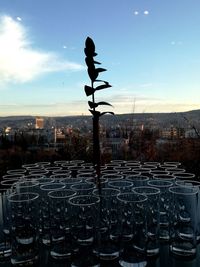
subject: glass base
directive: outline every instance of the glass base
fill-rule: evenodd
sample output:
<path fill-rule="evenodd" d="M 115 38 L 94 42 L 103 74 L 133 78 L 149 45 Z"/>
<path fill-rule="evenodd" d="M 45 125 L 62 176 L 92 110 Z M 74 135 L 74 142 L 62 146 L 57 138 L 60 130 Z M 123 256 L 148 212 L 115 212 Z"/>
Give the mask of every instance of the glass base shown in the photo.
<path fill-rule="evenodd" d="M 70 259 L 72 255 L 72 251 L 69 247 L 65 247 L 62 243 L 61 245 L 56 245 L 51 249 L 50 254 L 53 259 L 58 260 L 66 259 Z"/>
<path fill-rule="evenodd" d="M 14 266 L 31 266 L 35 265 L 38 261 L 39 260 L 39 256 L 37 255 L 32 256 L 34 257 L 28 257 L 30 258 L 24 257 L 20 257 L 22 258 L 16 257 L 11 257 L 11 264 Z"/>
<path fill-rule="evenodd" d="M 140 262 L 129 262 L 125 260 L 120 260 L 119 263 L 122 267 L 144 267 L 148 264 L 147 263 L 146 261 Z"/>
<path fill-rule="evenodd" d="M 104 246 L 106 247 L 100 247 L 96 249 L 93 250 L 94 254 L 96 255 L 98 255 L 96 256 L 100 258 L 100 260 L 107 261 L 113 261 L 117 259 L 118 257 L 119 259 L 119 251 L 116 250 L 116 247 L 112 246 L 108 247 Z"/>
<path fill-rule="evenodd" d="M 1 243 L 0 244 L 0 260 L 6 258 L 10 257 L 11 255 L 11 246 L 9 244 Z"/>
<path fill-rule="evenodd" d="M 156 248 L 152 249 L 147 249 L 147 257 L 154 257 L 158 255 L 159 255 L 160 249 L 159 248 Z"/>
<path fill-rule="evenodd" d="M 170 245 L 170 252 L 176 256 L 186 258 L 192 258 L 196 256 L 196 249 L 195 247 L 191 247 L 189 244 L 185 244 L 183 243 L 182 245 L 178 246 Z"/>

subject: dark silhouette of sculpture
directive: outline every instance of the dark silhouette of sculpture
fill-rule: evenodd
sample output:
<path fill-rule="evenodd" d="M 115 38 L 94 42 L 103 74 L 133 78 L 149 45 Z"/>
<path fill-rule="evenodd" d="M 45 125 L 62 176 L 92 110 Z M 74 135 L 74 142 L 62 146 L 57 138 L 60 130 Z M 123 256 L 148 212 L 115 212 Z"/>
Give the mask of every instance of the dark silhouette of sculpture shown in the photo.
<path fill-rule="evenodd" d="M 89 77 L 91 81 L 91 86 L 85 85 L 85 92 L 87 96 L 92 96 L 92 101 L 88 101 L 88 104 L 90 108 L 89 110 L 93 116 L 93 162 L 97 175 L 97 182 L 99 190 L 101 190 L 100 179 L 101 154 L 100 151 L 99 129 L 99 118 L 103 115 L 107 113 L 114 114 L 113 112 L 101 112 L 96 110 L 97 106 L 107 105 L 112 106 L 112 105 L 106 102 L 95 102 L 95 93 L 100 90 L 109 88 L 112 86 L 106 81 L 97 79 L 100 73 L 106 71 L 106 69 L 102 68 L 96 67 L 96 65 L 100 65 L 101 63 L 94 60 L 94 57 L 98 56 L 97 55 L 95 51 L 95 45 L 93 41 L 90 37 L 87 37 L 85 43 L 85 47 L 84 51 L 86 56 L 85 61 L 88 68 L 87 70 L 88 72 Z M 99 85 L 95 86 L 97 85 L 95 84 L 101 84 Z"/>

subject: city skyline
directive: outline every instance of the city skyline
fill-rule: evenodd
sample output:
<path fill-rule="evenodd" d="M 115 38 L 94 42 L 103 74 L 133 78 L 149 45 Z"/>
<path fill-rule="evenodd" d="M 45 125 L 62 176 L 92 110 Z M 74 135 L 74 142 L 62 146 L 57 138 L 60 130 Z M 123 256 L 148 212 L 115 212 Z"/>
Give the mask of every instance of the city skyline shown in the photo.
<path fill-rule="evenodd" d="M 113 104 L 115 113 L 148 112 L 176 112 L 200 109 L 200 86 L 200 55 L 199 51 L 200 41 L 200 31 L 198 26 L 200 22 L 199 10 L 200 4 L 197 0 L 169 1 L 160 3 L 156 0 L 140 0 L 123 2 L 119 0 L 85 1 L 72 0 L 50 1 L 3 0 L 1 4 L 0 19 L 0 116 L 18 115 L 57 116 L 89 114 L 87 102 L 89 99 L 85 96 L 84 85 L 89 83 L 87 72 L 84 60 L 84 51 L 85 39 L 89 36 L 95 41 L 97 54 L 97 59 L 107 71 L 101 74 L 101 78 L 107 80 L 113 86 L 107 90 L 99 92 L 97 99 Z"/>

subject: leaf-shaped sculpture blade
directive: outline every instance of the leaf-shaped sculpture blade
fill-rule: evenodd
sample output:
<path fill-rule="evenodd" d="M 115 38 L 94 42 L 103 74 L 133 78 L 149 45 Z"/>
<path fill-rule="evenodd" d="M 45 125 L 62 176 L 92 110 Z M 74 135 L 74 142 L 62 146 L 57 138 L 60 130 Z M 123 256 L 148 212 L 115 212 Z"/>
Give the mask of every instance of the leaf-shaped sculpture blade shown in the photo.
<path fill-rule="evenodd" d="M 98 76 L 98 72 L 96 71 L 95 67 L 91 67 L 93 66 L 89 67 L 88 68 L 88 74 L 91 80 L 94 82 Z"/>
<path fill-rule="evenodd" d="M 102 68 L 96 68 L 96 70 L 98 73 L 101 72 L 108 71 L 106 69 Z"/>
<path fill-rule="evenodd" d="M 101 63 L 93 60 L 93 57 L 86 57 L 85 60 L 87 66 L 90 67 L 95 65 L 93 64 L 99 64 L 100 66 Z"/>
<path fill-rule="evenodd" d="M 102 102 L 94 103 L 90 101 L 88 101 L 88 103 L 91 109 L 95 108 L 101 105 L 105 105 L 112 106 L 111 104 L 107 102 L 103 102 L 102 100 Z"/>
<path fill-rule="evenodd" d="M 95 52 L 95 45 L 93 41 L 90 37 L 87 37 L 85 43 L 85 47 L 91 51 L 91 52 Z"/>
<path fill-rule="evenodd" d="M 86 55 L 89 56 L 96 56 L 97 54 L 95 52 L 95 45 L 93 41 L 90 37 L 87 37 L 86 41 L 85 42 L 85 50 L 84 50 Z"/>
<path fill-rule="evenodd" d="M 92 114 L 94 117 L 100 117 L 101 115 L 102 114 L 98 111 L 96 111 L 89 109 L 89 110 Z"/>
<path fill-rule="evenodd" d="M 106 114 L 109 114 L 114 115 L 114 112 L 102 112 L 100 116 L 102 116 Z"/>
<path fill-rule="evenodd" d="M 86 56 L 90 56 L 94 57 L 98 55 L 96 52 L 92 53 L 91 52 L 91 51 L 86 48 L 84 50 Z"/>
<path fill-rule="evenodd" d="M 91 87 L 86 85 L 85 85 L 84 89 L 87 96 L 89 96 L 93 94 L 95 90 Z"/>
<path fill-rule="evenodd" d="M 106 83 L 102 85 L 96 87 L 95 90 L 100 90 L 112 87 L 108 82 L 104 82 Z"/>
<path fill-rule="evenodd" d="M 106 69 L 102 68 L 96 68 L 93 66 L 89 67 L 88 68 L 88 74 L 91 80 L 94 82 L 98 76 L 100 72 L 106 71 Z"/>

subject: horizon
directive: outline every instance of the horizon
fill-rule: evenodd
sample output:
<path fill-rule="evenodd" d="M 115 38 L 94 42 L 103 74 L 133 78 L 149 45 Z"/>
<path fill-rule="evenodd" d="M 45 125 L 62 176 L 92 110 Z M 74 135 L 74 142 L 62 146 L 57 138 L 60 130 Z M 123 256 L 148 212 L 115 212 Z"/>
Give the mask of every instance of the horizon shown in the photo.
<path fill-rule="evenodd" d="M 200 3 L 196 0 L 170 1 L 159 3 L 155 0 L 137 0 L 133 2 L 129 0 L 125 3 L 118 0 L 105 1 L 87 0 L 83 2 L 77 0 L 45 1 L 34 0 L 34 2 L 23 0 L 3 0 L 1 5 L 0 18 L 0 117 L 15 116 L 74 116 L 89 115 L 87 99 L 83 87 L 89 83 L 85 62 L 84 47 L 87 36 L 91 37 L 94 41 L 98 55 L 95 59 L 100 62 L 107 71 L 101 74 L 101 78 L 106 80 L 113 86 L 107 90 L 98 93 L 97 99 L 111 103 L 115 107 L 110 109 L 116 114 L 143 113 L 165 113 L 184 112 L 200 109 L 200 86 L 200 55 L 199 51 L 200 43 L 199 27 L 200 21 L 199 11 Z"/>
<path fill-rule="evenodd" d="M 88 113 L 88 114 L 70 115 L 38 115 L 39 114 L 31 115 L 17 115 L 1 116 L 0 114 L 0 118 L 15 117 L 43 117 L 41 118 L 50 117 L 48 118 L 57 117 L 61 118 L 64 117 L 83 117 L 81 116 L 88 117 L 92 117 L 92 115 Z M 140 115 L 145 114 L 143 115 L 154 114 L 168 114 L 185 113 L 196 112 L 200 111 L 200 109 L 195 109 L 193 110 L 189 110 L 177 112 L 144 112 L 126 113 L 115 113 L 114 116 L 132 115 Z M 112 116 L 114 115 L 108 114 L 105 115 L 108 116 Z"/>

